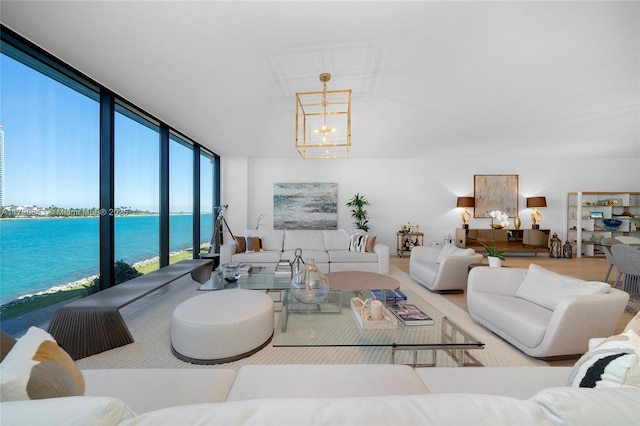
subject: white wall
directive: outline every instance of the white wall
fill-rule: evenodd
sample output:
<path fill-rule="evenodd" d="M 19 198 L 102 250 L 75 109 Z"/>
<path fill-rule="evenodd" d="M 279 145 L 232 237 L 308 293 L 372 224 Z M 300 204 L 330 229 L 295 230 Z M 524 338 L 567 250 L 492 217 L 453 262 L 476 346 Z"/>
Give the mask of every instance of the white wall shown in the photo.
<path fill-rule="evenodd" d="M 255 228 L 258 215 L 265 214 L 263 229 L 273 229 L 273 182 L 338 182 L 338 228 L 354 228 L 353 221 L 346 203 L 356 192 L 365 195 L 371 204 L 368 209 L 371 232 L 394 251 L 396 246 L 396 233 L 404 222 L 417 223 L 425 234 L 425 244 L 431 241 L 442 241 L 447 234 L 455 235 L 455 228 L 460 227 L 462 210 L 455 208 L 457 196 L 474 196 L 474 174 L 519 174 L 519 210 L 523 228 L 531 228 L 531 209 L 526 209 L 526 198 L 530 196 L 545 196 L 548 207 L 540 210 L 543 215 L 540 228 L 555 231 L 561 239 L 565 239 L 567 193 L 579 191 L 640 191 L 640 165 L 637 159 L 627 160 L 594 160 L 564 161 L 540 158 L 530 161 L 523 158 L 493 159 L 460 158 L 453 160 L 417 159 L 323 160 L 222 158 L 223 203 L 228 203 L 230 207 L 225 216 L 234 233 L 240 234 L 246 228 Z M 471 218 L 470 227 L 488 227 L 491 220 Z"/>

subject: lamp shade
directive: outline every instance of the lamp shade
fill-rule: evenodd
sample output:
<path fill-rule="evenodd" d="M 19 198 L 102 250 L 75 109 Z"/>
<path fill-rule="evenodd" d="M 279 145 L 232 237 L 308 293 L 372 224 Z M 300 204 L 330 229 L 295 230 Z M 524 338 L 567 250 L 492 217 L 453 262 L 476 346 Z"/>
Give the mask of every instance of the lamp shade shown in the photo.
<path fill-rule="evenodd" d="M 527 198 L 527 208 L 542 208 L 547 207 L 546 200 L 547 199 L 543 196 L 539 197 L 531 197 Z"/>
<path fill-rule="evenodd" d="M 456 207 L 460 208 L 462 207 L 467 208 L 471 207 L 471 208 L 475 207 L 475 202 L 474 197 L 458 197 L 457 200 L 457 205 Z"/>

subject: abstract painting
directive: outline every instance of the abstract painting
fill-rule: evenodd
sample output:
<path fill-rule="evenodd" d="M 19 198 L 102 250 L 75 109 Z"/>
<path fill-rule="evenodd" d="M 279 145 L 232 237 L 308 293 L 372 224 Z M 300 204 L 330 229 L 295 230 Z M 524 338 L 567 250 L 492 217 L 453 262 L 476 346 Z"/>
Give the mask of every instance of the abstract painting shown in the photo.
<path fill-rule="evenodd" d="M 518 175 L 474 175 L 474 182 L 475 202 L 474 213 L 474 217 L 479 218 L 487 218 L 491 217 L 489 212 L 497 210 L 504 212 L 510 217 L 515 217 L 518 212 Z"/>
<path fill-rule="evenodd" d="M 337 229 L 337 193 L 338 183 L 274 183 L 274 229 L 301 229 L 324 230 Z"/>

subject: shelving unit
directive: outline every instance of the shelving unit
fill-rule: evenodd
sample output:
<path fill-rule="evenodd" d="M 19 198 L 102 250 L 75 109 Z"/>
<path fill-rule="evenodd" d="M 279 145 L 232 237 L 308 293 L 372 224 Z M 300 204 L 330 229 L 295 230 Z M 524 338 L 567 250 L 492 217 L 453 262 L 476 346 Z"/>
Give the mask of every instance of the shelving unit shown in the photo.
<path fill-rule="evenodd" d="M 640 192 L 572 192 L 567 195 L 567 238 L 571 243 L 577 256 L 594 256 L 603 255 L 602 249 L 597 244 L 605 238 L 611 238 L 624 235 L 640 237 Z M 604 219 L 617 219 L 622 221 L 621 225 L 615 229 L 606 226 Z"/>

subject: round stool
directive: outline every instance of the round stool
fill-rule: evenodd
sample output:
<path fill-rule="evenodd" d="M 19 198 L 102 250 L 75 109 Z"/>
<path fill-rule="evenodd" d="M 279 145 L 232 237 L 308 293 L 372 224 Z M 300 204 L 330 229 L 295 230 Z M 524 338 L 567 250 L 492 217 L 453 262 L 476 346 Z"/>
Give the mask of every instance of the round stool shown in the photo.
<path fill-rule="evenodd" d="M 191 298 L 183 302 L 174 309 L 171 326 L 172 353 L 178 358 L 184 361 L 196 364 L 215 364 L 233 361 L 253 354 L 268 344 L 274 332 L 274 315 L 273 300 L 268 294 L 258 291 L 242 289 L 231 289 L 212 292 Z"/>

